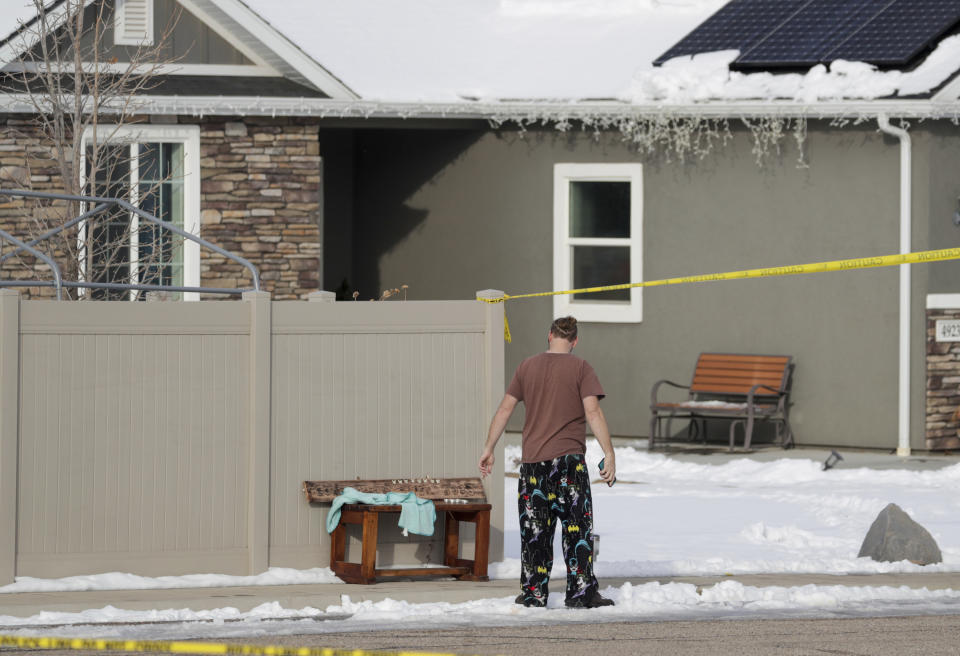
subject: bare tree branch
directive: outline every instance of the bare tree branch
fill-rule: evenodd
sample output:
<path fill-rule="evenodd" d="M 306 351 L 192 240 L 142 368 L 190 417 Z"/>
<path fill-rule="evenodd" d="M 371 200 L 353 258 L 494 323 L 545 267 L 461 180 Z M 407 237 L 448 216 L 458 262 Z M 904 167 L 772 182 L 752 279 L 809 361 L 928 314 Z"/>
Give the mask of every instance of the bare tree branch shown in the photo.
<path fill-rule="evenodd" d="M 147 198 L 161 193 L 165 180 L 158 176 L 148 188 L 132 189 L 130 147 L 118 139 L 124 127 L 140 122 L 138 98 L 156 88 L 165 69 L 180 59 L 169 55 L 173 31 L 179 18 L 179 9 L 149 43 L 124 48 L 108 42 L 109 22 L 113 20 L 113 0 L 65 0 L 51 5 L 47 0 L 32 0 L 36 15 L 15 37 L 18 55 L 13 62 L 1 62 L 0 91 L 24 94 L 33 110 L 33 126 L 43 145 L 24 155 L 25 169 L 31 171 L 35 162 L 45 159 L 58 174 L 59 191 L 73 195 L 98 192 Z M 83 226 L 61 233 L 60 238 L 39 244 L 61 267 L 66 278 L 89 277 L 115 277 L 115 270 L 134 259 L 140 262 L 130 274 L 140 282 L 156 283 L 143 277 L 161 269 L 171 243 L 182 244 L 174 235 L 158 235 L 156 230 L 140 231 L 133 216 L 115 212 Z M 80 214 L 84 209 L 77 203 L 37 201 L 31 209 L 28 240 Z M 36 278 L 43 267 L 21 253 L 19 267 Z M 139 240 L 139 249 L 150 258 L 130 257 L 131 245 Z M 140 232 L 154 242 L 143 243 Z M 23 186 L 32 186 L 32 173 Z"/>

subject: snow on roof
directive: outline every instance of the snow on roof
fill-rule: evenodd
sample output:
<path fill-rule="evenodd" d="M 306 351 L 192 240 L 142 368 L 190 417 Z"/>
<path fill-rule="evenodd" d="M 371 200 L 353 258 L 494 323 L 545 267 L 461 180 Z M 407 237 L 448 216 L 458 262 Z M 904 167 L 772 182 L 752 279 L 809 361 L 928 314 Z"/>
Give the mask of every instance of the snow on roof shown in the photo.
<path fill-rule="evenodd" d="M 323 0 L 243 0 L 249 7 L 315 61 L 350 86 L 367 102 L 469 105 L 475 101 L 575 101 L 612 99 L 639 106 L 746 101 L 793 101 L 807 105 L 819 101 L 846 101 L 921 95 L 939 87 L 960 69 L 960 35 L 945 38 L 915 71 L 879 71 L 865 63 L 838 61 L 828 67 L 816 66 L 805 74 L 742 73 L 728 70 L 736 54 L 735 50 L 677 58 L 656 69 L 651 62 L 725 4 L 727 0 Z M 32 16 L 33 0 L 0 0 L 0 35 L 7 35 Z"/>
<path fill-rule="evenodd" d="M 942 40 L 934 51 L 913 71 L 880 71 L 870 64 L 837 60 L 828 67 L 818 64 L 804 74 L 739 73 L 730 71 L 728 66 L 740 54 L 735 50 L 679 57 L 666 61 L 661 68 L 640 71 L 635 76 L 624 98 L 637 105 L 659 101 L 670 103 L 699 102 L 714 100 L 786 99 L 806 103 L 828 100 L 853 99 L 873 99 L 894 96 L 907 96 L 923 94 L 935 89 L 950 78 L 960 66 L 960 34 Z"/>
<path fill-rule="evenodd" d="M 960 68 L 960 37 L 948 37 L 914 72 L 880 71 L 865 63 L 838 61 L 828 67 L 816 66 L 805 74 L 738 73 L 728 70 L 736 51 L 676 58 L 655 69 L 651 61 L 725 4 L 726 0 L 424 0 L 401 2 L 394 0 L 285 0 L 245 0 L 250 7 L 315 59 L 344 80 L 366 100 L 448 102 L 466 101 L 618 99 L 637 105 L 749 100 L 791 100 L 808 103 L 824 100 L 868 99 L 924 94 L 938 87 Z"/>
<path fill-rule="evenodd" d="M 649 69 L 654 59 L 724 4 L 724 0 L 327 0 L 244 0 L 253 10 L 367 100 L 453 102 L 468 100 L 537 99 L 565 100 L 622 97 L 637 69 Z"/>

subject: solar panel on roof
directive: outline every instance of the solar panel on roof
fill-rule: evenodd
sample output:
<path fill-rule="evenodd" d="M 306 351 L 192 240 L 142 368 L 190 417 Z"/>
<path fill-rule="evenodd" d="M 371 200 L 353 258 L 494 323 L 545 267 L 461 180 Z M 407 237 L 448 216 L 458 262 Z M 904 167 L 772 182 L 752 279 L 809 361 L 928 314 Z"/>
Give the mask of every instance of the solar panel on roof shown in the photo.
<path fill-rule="evenodd" d="M 724 6 L 656 60 L 654 64 L 659 65 L 674 57 L 721 50 L 738 49 L 742 53 L 769 32 L 774 26 L 805 4 L 807 0 L 733 0 Z"/>
<path fill-rule="evenodd" d="M 737 48 L 741 53 L 731 67 L 744 69 L 759 68 L 767 69 L 807 67 L 840 59 L 866 62 L 883 66 L 908 66 L 931 45 L 960 24 L 960 0 L 732 0 L 653 62 L 658 65 L 673 57 Z"/>
<path fill-rule="evenodd" d="M 829 61 L 840 59 L 866 61 L 879 65 L 899 65 L 904 64 L 921 52 L 960 20 L 960 0 L 892 0 L 887 7 L 873 16 L 858 29 L 826 53 L 825 58 Z"/>
<path fill-rule="evenodd" d="M 748 50 L 742 52 L 736 63 L 743 67 L 764 67 L 773 65 L 790 66 L 811 66 L 821 62 L 826 52 L 852 33 L 861 25 L 865 14 L 878 12 L 888 5 L 890 0 L 857 0 L 842 2 L 835 0 L 809 0 Z"/>

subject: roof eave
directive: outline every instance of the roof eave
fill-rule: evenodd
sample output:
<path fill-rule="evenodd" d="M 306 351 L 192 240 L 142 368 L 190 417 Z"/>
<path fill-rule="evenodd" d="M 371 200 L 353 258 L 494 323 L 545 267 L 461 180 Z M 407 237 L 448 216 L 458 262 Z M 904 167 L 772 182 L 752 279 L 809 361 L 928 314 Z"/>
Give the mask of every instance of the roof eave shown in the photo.
<path fill-rule="evenodd" d="M 328 118 L 437 118 L 478 119 L 494 121 L 521 119 L 533 121 L 570 120 L 596 120 L 672 116 L 714 119 L 769 116 L 817 119 L 870 116 L 884 113 L 892 117 L 915 118 L 955 117 L 960 115 L 960 102 L 956 99 L 892 99 L 828 101 L 809 103 L 790 101 L 729 101 L 725 102 L 632 104 L 620 101 L 456 102 L 405 102 L 245 96 L 142 96 L 136 100 L 134 111 L 141 114 L 212 116 L 294 116 Z M 0 97 L 0 111 L 7 113 L 33 113 L 33 106 L 24 94 L 8 94 Z"/>

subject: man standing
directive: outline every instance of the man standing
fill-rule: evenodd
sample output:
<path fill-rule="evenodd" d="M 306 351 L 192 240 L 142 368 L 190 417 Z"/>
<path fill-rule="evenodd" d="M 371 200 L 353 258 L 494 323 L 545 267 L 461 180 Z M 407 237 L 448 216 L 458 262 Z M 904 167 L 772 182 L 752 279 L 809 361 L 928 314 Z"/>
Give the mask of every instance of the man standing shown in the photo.
<path fill-rule="evenodd" d="M 546 607 L 549 592 L 548 584 L 553 562 L 553 539 L 556 522 L 561 524 L 563 553 L 567 567 L 566 606 L 577 608 L 590 608 L 613 605 L 614 601 L 601 597 L 593 570 L 592 536 L 593 514 L 589 475 L 585 460 L 586 422 L 590 425 L 605 454 L 601 478 L 610 485 L 615 479 L 615 456 L 607 425 L 599 403 L 605 394 L 592 367 L 584 360 L 570 353 L 578 342 L 577 320 L 571 316 L 555 319 L 550 328 L 547 351 L 526 359 L 520 364 L 492 421 L 479 466 L 483 478 L 493 470 L 495 447 L 517 403 L 523 401 L 527 407 L 522 436 L 522 462 L 520 470 L 518 503 L 520 516 L 521 550 L 521 593 L 515 601 L 526 606 Z"/>

